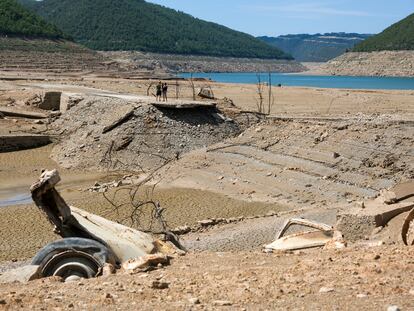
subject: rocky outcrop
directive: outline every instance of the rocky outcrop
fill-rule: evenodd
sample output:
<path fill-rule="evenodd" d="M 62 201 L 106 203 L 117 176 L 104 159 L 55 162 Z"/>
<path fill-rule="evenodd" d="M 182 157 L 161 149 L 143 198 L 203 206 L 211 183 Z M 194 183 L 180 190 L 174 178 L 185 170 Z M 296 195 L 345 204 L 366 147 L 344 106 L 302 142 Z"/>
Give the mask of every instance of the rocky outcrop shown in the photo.
<path fill-rule="evenodd" d="M 377 76 L 414 77 L 414 51 L 382 51 L 380 52 L 350 52 L 332 60 L 325 65 L 321 67 L 322 73 L 333 75 L 368 76 Z"/>

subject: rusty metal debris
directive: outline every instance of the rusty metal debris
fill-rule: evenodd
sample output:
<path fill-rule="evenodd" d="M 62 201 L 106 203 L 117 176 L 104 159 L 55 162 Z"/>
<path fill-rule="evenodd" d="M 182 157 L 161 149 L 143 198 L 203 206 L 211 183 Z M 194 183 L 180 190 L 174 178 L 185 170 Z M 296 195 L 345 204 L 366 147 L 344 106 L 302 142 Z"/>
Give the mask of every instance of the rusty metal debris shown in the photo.
<path fill-rule="evenodd" d="M 334 231 L 333 227 L 322 223 L 315 222 L 310 220 L 298 218 L 293 218 L 286 221 L 279 233 L 278 233 L 274 242 L 270 244 L 265 246 L 265 251 L 280 250 L 285 251 L 292 250 L 296 250 L 312 248 L 325 246 L 328 242 L 332 241 L 334 237 Z M 296 233 L 287 236 L 283 236 L 292 225 L 298 225 L 308 227 L 316 230 L 314 230 Z"/>
<path fill-rule="evenodd" d="M 152 254 L 167 254 L 175 251 L 175 247 L 156 239 L 151 235 L 122 225 L 74 207 L 69 207 L 55 188 L 60 180 L 58 171 L 44 171 L 38 182 L 31 186 L 32 197 L 37 206 L 44 212 L 47 218 L 55 227 L 54 231 L 61 236 L 63 240 L 52 242 L 40 251 L 34 258 L 32 264 L 41 266 L 42 276 L 60 276 L 67 280 L 78 277 L 87 278 L 94 277 L 102 273 L 103 268 L 107 263 L 119 267 L 122 263 Z"/>

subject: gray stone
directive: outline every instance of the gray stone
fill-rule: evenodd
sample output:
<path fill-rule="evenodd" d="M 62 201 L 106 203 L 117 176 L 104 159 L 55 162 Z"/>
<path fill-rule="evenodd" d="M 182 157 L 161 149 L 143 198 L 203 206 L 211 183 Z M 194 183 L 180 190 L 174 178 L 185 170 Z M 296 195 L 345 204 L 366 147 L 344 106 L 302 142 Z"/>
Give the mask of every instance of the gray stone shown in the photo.
<path fill-rule="evenodd" d="M 219 300 L 215 300 L 217 301 L 213 301 L 213 305 L 218 306 L 231 306 L 232 304 L 233 303 L 229 301 Z"/>
<path fill-rule="evenodd" d="M 319 291 L 319 293 L 327 293 L 334 292 L 334 288 L 326 287 L 321 287 Z"/>
<path fill-rule="evenodd" d="M 169 283 L 160 281 L 153 281 L 151 285 L 151 287 L 155 289 L 159 289 L 160 290 L 169 288 Z"/>
<path fill-rule="evenodd" d="M 199 298 L 193 297 L 195 298 L 191 298 L 190 297 L 189 302 L 194 305 L 199 304 L 200 304 L 200 302 Z"/>
<path fill-rule="evenodd" d="M 1 275 L 0 276 L 0 284 L 12 283 L 17 282 L 22 283 L 26 283 L 33 280 L 39 279 L 41 276 L 40 266 L 34 265 L 30 265 L 26 266 L 11 270 L 7 271 Z"/>

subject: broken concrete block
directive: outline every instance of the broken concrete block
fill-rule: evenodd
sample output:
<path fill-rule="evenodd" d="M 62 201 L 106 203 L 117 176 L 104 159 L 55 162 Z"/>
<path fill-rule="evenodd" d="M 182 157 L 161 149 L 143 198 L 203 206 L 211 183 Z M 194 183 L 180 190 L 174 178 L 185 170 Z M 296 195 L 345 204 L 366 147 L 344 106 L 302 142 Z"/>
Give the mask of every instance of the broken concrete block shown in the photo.
<path fill-rule="evenodd" d="M 355 208 L 339 213 L 337 217 L 337 223 L 335 227 L 336 229 L 342 232 L 346 240 L 353 241 L 364 239 L 365 236 L 370 236 L 377 227 L 383 227 L 393 218 L 405 212 L 409 211 L 414 207 L 414 203 L 401 203 L 390 205 L 385 204 L 380 202 L 380 200 L 374 200 L 376 201 L 366 202 L 366 209 Z"/>
<path fill-rule="evenodd" d="M 61 97 L 62 92 L 45 92 L 42 102 L 38 105 L 39 108 L 45 110 L 58 110 L 60 109 Z"/>
<path fill-rule="evenodd" d="M 152 266 L 153 267 L 159 265 L 159 264 L 164 265 L 168 265 L 170 260 L 170 257 L 166 255 L 162 254 L 152 254 L 154 255 L 149 255 L 138 258 L 137 259 L 129 260 L 122 265 L 122 266 L 124 270 L 133 272 L 139 270 L 147 268 Z"/>
<path fill-rule="evenodd" d="M 67 94 L 63 93 L 61 97 L 59 110 L 62 112 L 66 112 L 75 106 L 83 100 L 84 98 L 79 95 Z"/>
<path fill-rule="evenodd" d="M 36 265 L 29 265 L 27 266 L 26 266 L 11 270 L 7 271 L 0 275 L 0 284 L 13 283 L 17 282 L 20 283 L 26 283 L 33 280 L 39 279 L 41 276 L 40 266 Z"/>

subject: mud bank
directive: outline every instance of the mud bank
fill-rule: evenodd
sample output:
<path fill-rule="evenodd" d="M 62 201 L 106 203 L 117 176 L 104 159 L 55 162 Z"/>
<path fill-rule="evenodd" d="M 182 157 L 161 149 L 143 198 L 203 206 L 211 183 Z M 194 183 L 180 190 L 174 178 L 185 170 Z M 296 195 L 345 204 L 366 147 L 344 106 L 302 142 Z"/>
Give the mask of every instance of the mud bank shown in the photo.
<path fill-rule="evenodd" d="M 136 67 L 148 70 L 166 70 L 173 73 L 196 72 L 280 72 L 290 73 L 306 71 L 306 67 L 296 61 L 278 60 L 268 60 L 262 59 L 217 57 L 186 55 L 180 55 L 160 54 L 136 52 L 99 52 L 103 55 L 123 64 L 129 64 L 130 67 Z"/>
<path fill-rule="evenodd" d="M 22 150 L 36 148 L 44 146 L 50 144 L 52 141 L 49 136 L 41 135 L 35 135 L 22 134 L 18 135 L 0 135 L 0 153 L 17 151 Z"/>
<path fill-rule="evenodd" d="M 330 75 L 355 76 L 382 76 L 405 77 L 414 77 L 414 51 L 383 51 L 381 52 L 366 52 L 362 53 L 352 52 L 344 54 L 328 62 L 327 64 L 320 67 L 320 71 Z"/>

